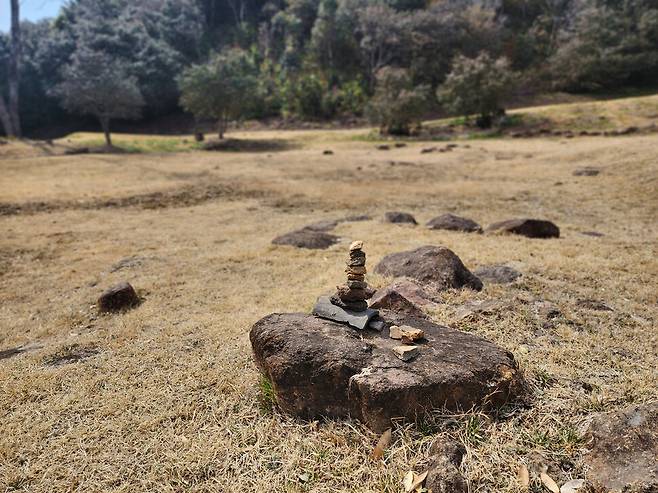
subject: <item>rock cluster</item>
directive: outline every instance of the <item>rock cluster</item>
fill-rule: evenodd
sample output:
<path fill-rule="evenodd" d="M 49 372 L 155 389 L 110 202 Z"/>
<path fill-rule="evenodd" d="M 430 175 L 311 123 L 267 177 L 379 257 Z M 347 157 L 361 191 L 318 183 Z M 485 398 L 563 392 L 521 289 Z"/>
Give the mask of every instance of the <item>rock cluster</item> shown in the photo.
<path fill-rule="evenodd" d="M 365 280 L 366 268 L 366 255 L 363 249 L 363 241 L 355 241 L 350 246 L 349 251 L 349 255 L 346 265 L 347 280 L 345 284 L 337 286 L 337 291 L 331 298 L 331 302 L 337 306 L 348 310 L 360 312 L 364 311 L 368 308 L 367 299 L 371 298 L 374 293 L 368 286 Z"/>

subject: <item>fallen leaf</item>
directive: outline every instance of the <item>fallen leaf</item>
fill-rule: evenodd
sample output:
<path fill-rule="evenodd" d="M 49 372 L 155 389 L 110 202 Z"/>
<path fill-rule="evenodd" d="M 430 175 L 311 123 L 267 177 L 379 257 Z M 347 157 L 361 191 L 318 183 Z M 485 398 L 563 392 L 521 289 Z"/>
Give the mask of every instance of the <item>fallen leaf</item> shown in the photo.
<path fill-rule="evenodd" d="M 408 471 L 405 475 L 402 482 L 404 489 L 405 493 L 412 491 L 411 487 L 414 481 L 414 476 L 415 476 L 413 471 Z"/>
<path fill-rule="evenodd" d="M 377 444 L 374 449 L 372 453 L 372 458 L 377 460 L 383 458 L 385 450 L 387 449 L 390 444 L 392 437 L 392 430 L 389 428 L 383 433 L 379 439 Z"/>
<path fill-rule="evenodd" d="M 518 480 L 521 486 L 525 488 L 528 488 L 530 483 L 529 476 L 529 472 L 527 467 L 523 464 L 522 463 L 519 467 L 518 472 Z"/>
<path fill-rule="evenodd" d="M 425 471 L 425 472 L 419 475 L 414 475 L 414 480 L 411 486 L 411 490 L 409 491 L 413 491 L 418 490 L 425 480 L 428 474 L 428 471 Z"/>
<path fill-rule="evenodd" d="M 303 473 L 298 475 L 299 480 L 304 483 L 309 481 L 310 477 L 311 476 L 307 473 Z"/>
<path fill-rule="evenodd" d="M 576 493 L 578 489 L 582 488 L 586 482 L 582 479 L 574 479 L 564 484 L 560 489 L 560 493 Z"/>
<path fill-rule="evenodd" d="M 560 489 L 553 479 L 545 473 L 543 472 L 540 474 L 540 478 L 545 487 L 553 493 L 560 493 Z"/>

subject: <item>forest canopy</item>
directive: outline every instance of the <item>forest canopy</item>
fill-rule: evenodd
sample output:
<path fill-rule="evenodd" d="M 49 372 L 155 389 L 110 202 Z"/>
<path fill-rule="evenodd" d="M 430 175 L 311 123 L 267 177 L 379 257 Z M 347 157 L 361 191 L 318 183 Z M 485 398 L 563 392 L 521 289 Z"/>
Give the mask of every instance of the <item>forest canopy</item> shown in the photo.
<path fill-rule="evenodd" d="M 215 64 L 231 50 L 240 50 L 245 64 L 254 69 L 249 84 L 250 103 L 231 113 L 241 118 L 292 116 L 304 119 L 330 119 L 345 115 L 363 115 L 376 92 L 383 68 L 403 70 L 410 86 L 426 88 L 428 94 L 450 94 L 441 88 L 457 64 L 485 55 L 513 73 L 519 91 L 598 91 L 654 84 L 658 79 L 658 8 L 653 0 L 387 0 L 143 0 L 72 0 L 63 7 L 57 19 L 21 23 L 22 49 L 20 55 L 20 115 L 25 132 L 71 120 L 58 90 L 82 53 L 96 53 L 121 69 L 134 86 L 131 90 L 140 96 L 142 119 L 183 111 L 180 82 L 188 69 L 200 72 L 205 64 Z M 11 39 L 8 33 L 0 35 L 0 93 L 6 95 Z M 427 104 L 439 108 L 442 98 L 433 98 Z M 447 101 L 443 109 L 460 107 Z"/>

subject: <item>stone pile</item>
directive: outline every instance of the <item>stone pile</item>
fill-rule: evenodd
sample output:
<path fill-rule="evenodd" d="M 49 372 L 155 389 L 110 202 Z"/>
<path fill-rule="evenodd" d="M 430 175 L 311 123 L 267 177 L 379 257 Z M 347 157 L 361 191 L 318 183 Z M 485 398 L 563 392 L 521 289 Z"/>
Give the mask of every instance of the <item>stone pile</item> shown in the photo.
<path fill-rule="evenodd" d="M 404 325 L 402 326 L 392 325 L 389 330 L 389 336 L 391 339 L 400 340 L 402 345 L 393 347 L 393 351 L 397 357 L 403 361 L 409 361 L 419 354 L 419 349 L 415 342 L 424 339 L 425 335 L 424 331 L 410 326 Z"/>
<path fill-rule="evenodd" d="M 349 255 L 346 265 L 347 280 L 345 284 L 337 286 L 337 291 L 330 299 L 332 304 L 351 311 L 359 312 L 367 310 L 368 305 L 366 300 L 372 297 L 374 293 L 368 286 L 365 280 L 366 268 L 366 255 L 363 249 L 363 241 L 355 241 L 350 246 L 349 251 Z"/>

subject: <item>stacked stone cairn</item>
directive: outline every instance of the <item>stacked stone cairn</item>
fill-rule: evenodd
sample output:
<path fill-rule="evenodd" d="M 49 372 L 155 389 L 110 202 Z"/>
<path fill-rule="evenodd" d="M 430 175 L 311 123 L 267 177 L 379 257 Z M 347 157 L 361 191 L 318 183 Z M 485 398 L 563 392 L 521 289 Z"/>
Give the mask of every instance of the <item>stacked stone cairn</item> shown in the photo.
<path fill-rule="evenodd" d="M 338 286 L 336 293 L 330 297 L 331 303 L 344 309 L 357 312 L 367 311 L 368 305 L 366 300 L 372 297 L 374 292 L 367 284 L 365 280 L 366 268 L 366 254 L 363 250 L 363 241 L 355 241 L 350 246 L 349 251 L 349 255 L 346 265 L 347 280 L 345 284 Z"/>

